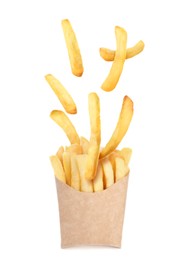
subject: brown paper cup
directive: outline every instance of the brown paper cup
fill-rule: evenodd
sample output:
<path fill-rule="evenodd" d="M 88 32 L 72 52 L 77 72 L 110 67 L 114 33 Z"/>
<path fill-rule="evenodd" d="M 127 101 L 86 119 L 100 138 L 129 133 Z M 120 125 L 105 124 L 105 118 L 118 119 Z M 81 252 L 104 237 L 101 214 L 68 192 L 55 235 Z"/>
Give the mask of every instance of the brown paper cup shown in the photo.
<path fill-rule="evenodd" d="M 128 175 L 104 191 L 92 193 L 77 191 L 56 179 L 60 219 L 61 241 L 61 248 L 85 245 L 84 246 L 92 245 L 121 247 L 122 231 L 124 217 L 126 196 L 128 180 Z"/>

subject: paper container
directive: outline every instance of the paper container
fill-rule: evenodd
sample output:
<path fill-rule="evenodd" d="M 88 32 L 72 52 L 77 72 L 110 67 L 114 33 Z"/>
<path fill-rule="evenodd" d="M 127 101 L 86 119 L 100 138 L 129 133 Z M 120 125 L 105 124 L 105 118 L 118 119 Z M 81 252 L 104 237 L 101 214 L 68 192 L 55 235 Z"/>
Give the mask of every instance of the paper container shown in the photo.
<path fill-rule="evenodd" d="M 122 232 L 125 208 L 126 195 L 128 182 L 128 175 L 104 191 L 91 193 L 77 191 L 56 179 L 60 219 L 61 243 L 61 248 L 71 247 L 85 245 L 83 246 L 94 245 L 121 247 Z"/>

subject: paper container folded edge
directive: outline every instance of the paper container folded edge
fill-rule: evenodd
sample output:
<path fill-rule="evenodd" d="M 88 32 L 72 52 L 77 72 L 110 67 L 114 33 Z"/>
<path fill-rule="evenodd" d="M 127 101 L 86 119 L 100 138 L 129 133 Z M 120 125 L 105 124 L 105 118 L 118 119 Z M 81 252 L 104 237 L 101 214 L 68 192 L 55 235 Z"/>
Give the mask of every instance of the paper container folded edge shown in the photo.
<path fill-rule="evenodd" d="M 65 248 L 77 246 L 110 246 L 119 248 L 121 247 L 122 231 L 124 218 L 126 197 L 129 175 L 128 175 L 105 190 L 98 192 L 81 192 L 76 190 L 55 178 L 56 182 L 58 200 L 60 221 L 61 241 L 61 247 Z"/>

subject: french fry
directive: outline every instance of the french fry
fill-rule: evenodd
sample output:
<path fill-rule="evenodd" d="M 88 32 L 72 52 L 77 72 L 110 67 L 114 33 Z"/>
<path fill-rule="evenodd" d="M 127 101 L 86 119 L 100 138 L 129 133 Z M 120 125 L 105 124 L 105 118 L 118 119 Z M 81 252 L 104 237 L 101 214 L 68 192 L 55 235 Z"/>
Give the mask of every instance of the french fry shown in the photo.
<path fill-rule="evenodd" d="M 118 157 L 122 159 L 124 158 L 120 155 L 121 154 L 116 151 L 115 151 L 113 152 L 110 154 L 109 154 L 108 158 L 111 163 L 114 174 L 115 172 L 115 158 Z M 106 159 L 105 157 L 104 159 Z"/>
<path fill-rule="evenodd" d="M 133 114 L 133 103 L 131 99 L 127 96 L 125 96 L 123 100 L 123 102 L 120 114 L 119 119 L 117 123 L 116 127 L 110 139 L 106 145 L 102 150 L 100 154 L 100 159 L 103 158 L 115 150 L 125 135 L 127 131 L 131 121 Z"/>
<path fill-rule="evenodd" d="M 64 148 L 62 145 L 58 150 L 56 154 L 59 159 L 61 163 L 63 163 L 62 159 L 63 151 L 64 153 Z"/>
<path fill-rule="evenodd" d="M 66 43 L 66 44 L 68 51 L 70 62 L 72 72 L 74 75 L 79 77 L 82 76 L 83 72 L 83 66 L 82 59 L 80 51 L 76 37 L 72 27 L 68 19 L 66 19 L 62 21 L 62 28 L 63 30 Z"/>
<path fill-rule="evenodd" d="M 96 93 L 90 93 L 88 97 L 88 103 L 90 119 L 90 125 L 91 131 L 90 142 L 88 150 L 88 156 L 87 160 L 85 177 L 89 180 L 93 180 L 96 175 L 96 173 L 98 162 L 100 146 L 101 138 L 101 131 L 100 112 L 100 105 L 99 98 Z"/>
<path fill-rule="evenodd" d="M 50 159 L 54 172 L 54 174 L 58 180 L 62 181 L 62 182 L 66 183 L 66 178 L 65 173 L 63 169 L 63 167 L 58 157 L 59 156 L 54 155 L 56 156 L 51 156 Z"/>
<path fill-rule="evenodd" d="M 77 144 L 73 144 L 68 147 L 66 147 L 66 151 L 69 152 L 76 154 L 82 154 L 83 153 L 83 149 L 82 149 L 81 145 L 80 145 L 76 143 Z"/>
<path fill-rule="evenodd" d="M 141 52 L 143 51 L 144 47 L 144 43 L 143 41 L 139 41 L 137 44 L 130 48 L 127 48 L 126 51 L 126 55 L 125 59 L 127 59 L 131 58 L 135 56 Z M 106 61 L 113 61 L 115 57 L 115 51 L 105 48 L 100 48 L 100 56 Z"/>
<path fill-rule="evenodd" d="M 115 168 L 116 166 L 115 175 L 115 182 L 116 182 L 121 179 L 127 175 L 127 171 L 125 165 L 125 161 L 123 159 L 116 157 L 115 160 Z"/>
<path fill-rule="evenodd" d="M 105 158 L 102 160 L 101 161 L 103 169 L 104 183 L 104 187 L 105 189 L 109 187 L 113 184 L 114 184 L 114 173 L 111 162 L 110 161 L 108 158 Z"/>
<path fill-rule="evenodd" d="M 97 169 L 96 177 L 94 178 L 93 183 L 93 188 L 94 192 L 103 191 L 104 187 L 103 178 L 103 169 L 101 163 L 99 162 Z"/>
<path fill-rule="evenodd" d="M 78 167 L 80 176 L 81 186 L 81 191 L 88 192 L 93 192 L 93 185 L 92 181 L 90 181 L 85 178 L 85 174 L 87 159 L 88 155 L 86 154 L 76 155 L 77 163 Z"/>
<path fill-rule="evenodd" d="M 62 158 L 63 164 L 63 168 L 65 172 L 66 180 L 66 182 L 70 187 L 71 183 L 71 154 L 68 152 L 64 152 Z"/>
<path fill-rule="evenodd" d="M 66 115 L 63 111 L 57 110 L 53 110 L 50 115 L 50 116 L 65 132 L 68 138 L 69 139 L 71 144 L 77 143 L 80 144 L 80 139 L 77 133 L 75 128 L 68 117 Z"/>
<path fill-rule="evenodd" d="M 64 108 L 65 109 L 67 113 L 72 114 L 76 114 L 77 112 L 77 110 L 76 105 L 71 96 L 68 92 L 63 86 L 60 82 L 60 81 L 56 79 L 53 75 L 49 74 L 45 76 L 45 78 L 56 95 Z"/>
<path fill-rule="evenodd" d="M 111 68 L 109 73 L 107 77 L 103 83 L 101 87 L 103 90 L 108 91 L 112 91 L 116 86 L 118 82 L 123 69 L 124 61 L 125 63 L 126 53 L 127 35 L 126 31 L 122 28 L 118 26 L 115 27 L 116 43 L 116 50 L 114 60 Z"/>
<path fill-rule="evenodd" d="M 82 148 L 84 154 L 87 154 L 88 152 L 89 146 L 89 142 L 86 138 L 82 137 L 80 139 L 80 144 Z"/>
<path fill-rule="evenodd" d="M 126 165 L 128 166 L 128 164 L 129 164 L 132 153 L 132 150 L 129 148 L 124 148 L 119 152 L 122 157 L 123 155 L 124 160 Z"/>
<path fill-rule="evenodd" d="M 120 152 L 116 150 L 108 156 L 108 158 L 110 161 L 111 162 L 114 176 L 114 182 L 116 182 L 116 165 L 115 160 L 116 158 L 120 158 L 120 159 L 124 160 L 123 156 L 119 153 Z"/>
<path fill-rule="evenodd" d="M 76 159 L 76 155 L 71 154 L 71 187 L 79 191 L 80 191 L 80 176 L 78 167 Z"/>

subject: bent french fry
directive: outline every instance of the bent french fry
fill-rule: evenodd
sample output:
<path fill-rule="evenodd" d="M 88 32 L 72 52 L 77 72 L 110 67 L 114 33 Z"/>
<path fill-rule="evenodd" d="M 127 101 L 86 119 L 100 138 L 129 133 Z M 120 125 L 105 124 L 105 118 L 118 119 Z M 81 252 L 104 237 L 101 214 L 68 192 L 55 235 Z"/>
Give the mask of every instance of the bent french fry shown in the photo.
<path fill-rule="evenodd" d="M 90 93 L 88 97 L 88 104 L 90 120 L 90 125 L 91 131 L 90 142 L 88 150 L 88 156 L 87 160 L 85 177 L 89 180 L 93 180 L 96 175 L 96 173 L 98 162 L 100 148 L 101 136 L 101 132 L 100 113 L 100 103 L 98 95 L 95 93 Z"/>
<path fill-rule="evenodd" d="M 123 102 L 120 114 L 119 119 L 117 123 L 116 127 L 110 139 L 106 145 L 102 150 L 100 154 L 100 159 L 103 158 L 115 150 L 125 135 L 127 131 L 131 121 L 133 114 L 133 103 L 131 99 L 127 96 L 125 96 L 123 100 Z"/>
<path fill-rule="evenodd" d="M 82 76 L 83 72 L 83 66 L 82 59 L 80 51 L 76 37 L 72 27 L 68 19 L 66 19 L 62 21 L 62 27 L 64 34 L 65 39 L 67 48 L 72 72 L 74 75 L 79 77 Z"/>
<path fill-rule="evenodd" d="M 104 187 L 103 180 L 103 171 L 101 163 L 99 162 L 97 169 L 96 177 L 94 178 L 93 183 L 93 188 L 94 192 L 103 191 Z"/>
<path fill-rule="evenodd" d="M 80 139 L 80 144 L 82 148 L 84 154 L 87 154 L 89 147 L 89 142 L 86 138 L 82 137 Z"/>
<path fill-rule="evenodd" d="M 101 160 L 102 165 L 103 169 L 104 183 L 104 187 L 105 189 L 109 187 L 113 184 L 114 184 L 114 173 L 111 162 L 110 161 L 108 158 L 103 158 L 105 159 Z"/>
<path fill-rule="evenodd" d="M 80 139 L 77 133 L 75 128 L 68 117 L 66 115 L 63 111 L 58 110 L 54 110 L 50 113 L 50 117 L 63 129 L 69 140 L 71 144 L 77 143 L 80 144 Z"/>
<path fill-rule="evenodd" d="M 108 91 L 112 91 L 116 86 L 118 82 L 123 69 L 124 61 L 125 63 L 126 53 L 127 34 L 127 33 L 124 29 L 118 26 L 115 27 L 116 43 L 116 50 L 114 60 L 112 66 L 108 75 L 101 87 L 103 90 Z"/>
<path fill-rule="evenodd" d="M 143 51 L 144 47 L 144 43 L 143 41 L 139 41 L 137 44 L 130 48 L 127 48 L 126 51 L 126 55 L 125 59 L 128 59 L 133 57 L 137 55 L 141 52 Z M 100 48 L 100 56 L 106 61 L 113 61 L 115 57 L 115 51 L 105 48 Z"/>
<path fill-rule="evenodd" d="M 88 155 L 86 154 L 76 155 L 77 163 L 78 167 L 80 176 L 81 186 L 81 191 L 88 192 L 93 192 L 93 185 L 92 181 L 87 180 L 85 177 L 86 164 Z"/>
<path fill-rule="evenodd" d="M 81 145 L 77 144 L 72 144 L 71 146 L 67 147 L 66 146 L 66 151 L 69 152 L 76 154 L 82 154 L 83 153 L 83 149 L 82 149 Z"/>
<path fill-rule="evenodd" d="M 125 176 L 127 175 L 127 171 L 125 165 L 125 161 L 123 159 L 116 157 L 115 160 L 115 168 L 116 166 L 115 175 L 115 182 L 116 182 L 121 179 Z"/>
<path fill-rule="evenodd" d="M 62 164 L 62 156 L 64 151 L 64 147 L 62 145 L 58 150 L 56 154 Z"/>
<path fill-rule="evenodd" d="M 64 152 L 62 156 L 63 166 L 63 168 L 65 172 L 66 180 L 66 182 L 70 187 L 71 183 L 71 161 L 70 157 L 71 159 L 71 154 L 68 152 Z"/>
<path fill-rule="evenodd" d="M 72 114 L 76 114 L 77 112 L 77 110 L 76 105 L 71 96 L 68 92 L 63 86 L 60 82 L 60 81 L 56 79 L 53 75 L 49 74 L 45 76 L 45 78 L 56 95 L 64 108 L 65 109 L 67 113 Z"/>
<path fill-rule="evenodd" d="M 80 191 L 80 176 L 78 167 L 76 159 L 76 155 L 71 155 L 71 187 L 79 191 Z"/>
<path fill-rule="evenodd" d="M 51 156 L 50 159 L 54 172 L 54 174 L 58 180 L 62 181 L 62 182 L 66 183 L 66 178 L 65 173 L 63 169 L 63 167 L 58 157 L 59 156 Z"/>

